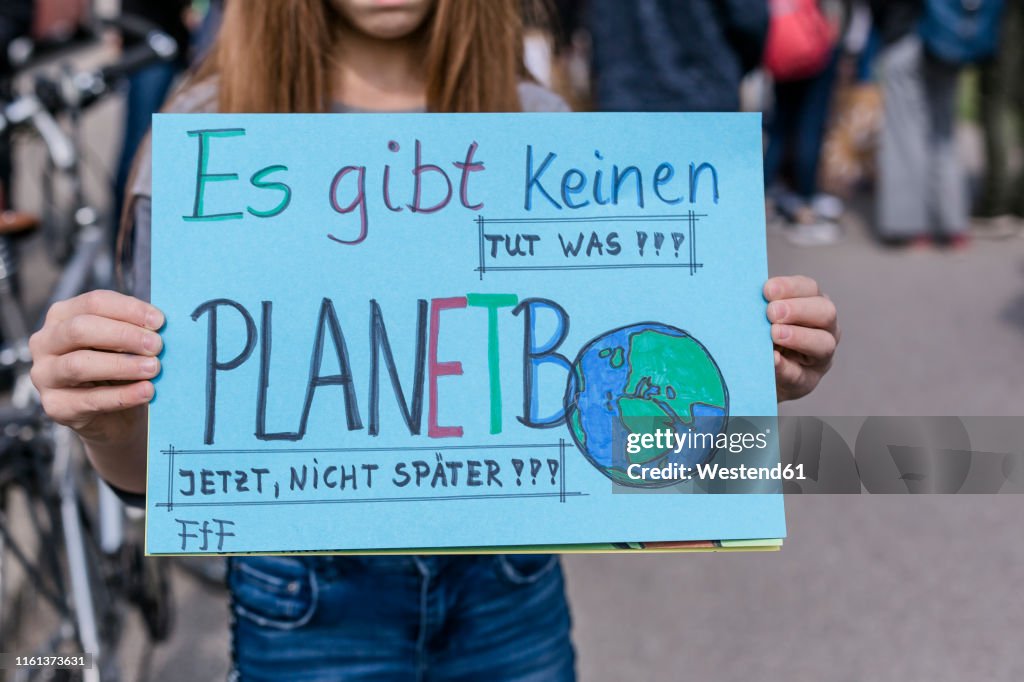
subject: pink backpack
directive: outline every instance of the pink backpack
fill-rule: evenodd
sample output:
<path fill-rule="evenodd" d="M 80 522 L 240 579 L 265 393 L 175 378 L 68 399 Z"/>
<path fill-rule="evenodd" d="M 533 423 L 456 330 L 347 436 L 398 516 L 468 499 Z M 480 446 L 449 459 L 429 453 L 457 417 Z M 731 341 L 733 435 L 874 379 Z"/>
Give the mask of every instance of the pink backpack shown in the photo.
<path fill-rule="evenodd" d="M 815 0 L 770 0 L 771 17 L 764 56 L 764 66 L 776 81 L 789 81 L 809 78 L 823 71 L 829 62 L 836 38 L 835 29 L 822 12 Z"/>

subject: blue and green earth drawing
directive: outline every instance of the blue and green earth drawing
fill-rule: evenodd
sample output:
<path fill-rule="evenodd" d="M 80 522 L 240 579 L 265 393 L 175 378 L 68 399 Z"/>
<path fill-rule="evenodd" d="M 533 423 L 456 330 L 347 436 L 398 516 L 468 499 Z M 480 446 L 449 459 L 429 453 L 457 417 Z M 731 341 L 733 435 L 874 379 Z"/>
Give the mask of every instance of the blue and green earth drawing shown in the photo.
<path fill-rule="evenodd" d="M 660 487 L 673 483 L 659 480 L 636 480 L 627 476 L 627 467 L 635 462 L 645 468 L 660 468 L 672 463 L 688 467 L 709 461 L 715 454 L 714 441 L 725 429 L 728 417 L 728 390 L 717 364 L 704 346 L 686 332 L 665 324 L 649 322 L 631 325 L 607 332 L 585 345 L 575 360 L 570 372 L 565 400 L 567 426 L 578 448 L 596 468 L 618 484 L 635 487 Z M 695 439 L 697 447 L 655 449 L 642 448 L 640 453 L 628 454 L 625 439 L 630 433 L 643 434 L 666 429 L 678 434 L 705 433 L 711 437 Z"/>

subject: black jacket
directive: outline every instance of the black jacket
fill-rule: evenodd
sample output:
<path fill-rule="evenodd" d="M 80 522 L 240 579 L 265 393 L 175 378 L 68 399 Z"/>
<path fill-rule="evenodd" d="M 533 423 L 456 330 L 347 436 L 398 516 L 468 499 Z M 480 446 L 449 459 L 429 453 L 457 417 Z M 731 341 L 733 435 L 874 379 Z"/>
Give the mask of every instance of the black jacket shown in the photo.
<path fill-rule="evenodd" d="M 589 22 L 592 37 L 596 103 L 600 110 L 621 111 L 731 111 L 739 108 L 739 84 L 744 74 L 759 64 L 763 53 L 769 18 L 767 0 L 591 0 Z"/>

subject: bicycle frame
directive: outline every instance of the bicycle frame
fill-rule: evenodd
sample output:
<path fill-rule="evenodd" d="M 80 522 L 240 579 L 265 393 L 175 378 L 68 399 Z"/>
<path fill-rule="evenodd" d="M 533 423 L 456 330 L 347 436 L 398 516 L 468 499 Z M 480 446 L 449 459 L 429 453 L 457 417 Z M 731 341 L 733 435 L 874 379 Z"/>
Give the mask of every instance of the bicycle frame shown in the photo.
<path fill-rule="evenodd" d="M 54 551 L 44 554 L 55 584 L 51 591 L 40 571 L 31 574 L 36 590 L 56 606 L 62 624 L 38 652 L 50 654 L 69 641 L 95 657 L 95 667 L 83 671 L 85 681 L 118 677 L 115 645 L 120 627 L 119 608 L 126 600 L 148 605 L 143 616 L 152 633 L 166 633 L 166 588 L 165 578 L 158 574 L 156 592 L 136 587 L 131 581 L 146 582 L 139 577 L 156 568 L 127 570 L 113 559 L 138 558 L 141 551 L 136 543 L 126 544 L 124 504 L 97 475 L 97 498 L 83 493 L 84 473 L 83 459 L 77 456 L 77 437 L 71 429 L 50 423 L 43 414 L 37 394 L 29 378 L 28 334 L 31 328 L 13 285 L 16 262 L 9 238 L 0 236 L 0 326 L 13 352 L 0 354 L 0 365 L 14 366 L 16 377 L 12 400 L 18 418 L 31 422 L 33 431 L 26 447 L 38 448 L 40 456 L 21 450 L 19 463 L 29 462 L 28 481 L 13 479 L 42 502 L 50 519 L 44 532 L 33 504 L 29 504 L 33 527 L 60 547 L 66 560 L 66 572 Z M 50 305 L 113 282 L 111 221 L 103 221 L 86 196 L 82 179 L 80 125 L 83 108 L 112 91 L 112 84 L 152 62 L 173 59 L 178 47 L 168 35 L 134 18 L 120 17 L 120 28 L 144 40 L 142 45 L 126 49 L 119 60 L 94 71 L 72 72 L 66 66 L 58 82 L 37 78 L 33 92 L 19 96 L 10 106 L 0 106 L 0 133 L 8 126 L 31 126 L 46 146 L 43 235 L 63 270 L 50 296 Z M 6 531 L 4 509 L 0 506 L 0 588 L 5 571 L 3 549 L 13 555 L 30 573 L 34 569 Z M 66 221 L 57 216 L 55 182 L 67 180 L 71 202 Z M 0 502 L 11 483 L 0 466 Z M 5 428 L 0 422 L 0 465 L 4 465 Z M 22 668 L 14 679 L 29 679 L 34 673 Z M 57 111 L 65 114 L 63 127 L 54 116 Z M 53 466 L 43 472 L 43 460 Z"/>
<path fill-rule="evenodd" d="M 47 147 L 47 172 L 51 179 L 59 175 L 69 180 L 73 199 L 69 213 L 72 217 L 58 233 L 46 235 L 56 249 L 58 262 L 63 262 L 63 270 L 50 296 L 50 303 L 68 299 L 90 289 L 93 283 L 108 284 L 112 281 L 113 261 L 109 252 L 110 232 L 98 218 L 98 213 L 86 200 L 80 170 L 78 147 L 80 112 L 72 111 L 69 117 L 70 133 L 65 133 L 48 112 L 41 108 L 29 116 Z M 83 671 L 83 680 L 90 682 L 117 676 L 113 653 L 103 649 L 100 633 L 99 610 L 92 588 L 98 576 L 91 576 L 89 555 L 83 526 L 79 482 L 73 462 L 76 436 L 68 427 L 53 426 L 53 467 L 50 480 L 55 482 L 59 506 L 60 532 L 67 558 L 68 588 L 64 624 L 43 646 L 42 653 L 56 651 L 61 641 L 74 637 L 82 651 L 93 653 L 95 665 Z M 0 271 L 0 318 L 5 338 L 10 340 L 15 351 L 13 362 L 17 371 L 11 400 L 12 406 L 25 410 L 39 410 L 38 395 L 29 377 L 31 357 L 28 351 L 29 324 L 13 288 L 14 258 L 9 240 L 0 241 Z M 100 547 L 105 554 L 112 555 L 119 551 L 124 541 L 124 506 L 104 482 L 98 481 L 97 521 Z M 29 679 L 29 670 L 23 670 L 14 680 Z M 46 194 L 52 193 L 52 182 L 44 183 Z M 46 223 L 53 225 L 58 221 L 50 215 Z M 44 198 L 48 206 L 53 205 L 51 195 Z M 0 534 L 0 540 L 7 544 L 5 535 Z"/>

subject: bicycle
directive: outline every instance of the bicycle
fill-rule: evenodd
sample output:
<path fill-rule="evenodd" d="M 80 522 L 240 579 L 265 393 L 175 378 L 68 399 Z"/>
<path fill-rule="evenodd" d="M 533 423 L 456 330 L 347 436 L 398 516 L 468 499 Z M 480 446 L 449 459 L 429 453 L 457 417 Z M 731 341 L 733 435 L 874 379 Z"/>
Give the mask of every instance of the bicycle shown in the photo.
<path fill-rule="evenodd" d="M 62 222 L 56 214 L 45 214 L 41 223 L 25 219 L 0 231 L 0 329 L 9 346 L 0 351 L 0 366 L 12 367 L 15 377 L 9 407 L 0 408 L 0 650 L 7 651 L 19 599 L 26 600 L 27 590 L 12 591 L 12 570 L 15 566 L 24 573 L 23 584 L 51 606 L 60 624 L 29 654 L 86 653 L 93 655 L 93 666 L 79 670 L 48 670 L 57 678 L 92 680 L 118 679 L 117 649 L 126 603 L 138 605 L 153 641 L 165 638 L 171 628 L 169 586 L 165 562 L 143 559 L 140 539 L 125 527 L 125 509 L 114 493 L 90 470 L 73 431 L 50 421 L 43 412 L 29 377 L 28 337 L 31 327 L 16 288 L 18 262 L 17 243 L 42 226 L 44 239 L 62 272 L 49 297 L 52 303 L 113 282 L 113 263 L 109 251 L 111 226 L 87 200 L 82 184 L 80 116 L 90 106 L 107 96 L 124 77 L 158 60 L 173 59 L 178 48 L 171 37 L 139 19 L 122 17 L 107 23 L 142 41 L 114 62 L 95 70 L 75 72 L 66 66 L 58 78 L 36 76 L 31 87 L 0 108 L 0 130 L 30 131 L 41 139 L 46 150 L 45 196 L 57 177 L 67 181 L 71 191 L 70 219 Z M 34 550 L 13 531 L 8 512 L 14 499 L 20 497 L 35 545 Z M 11 680 L 37 679 L 46 669 L 18 668 Z"/>

